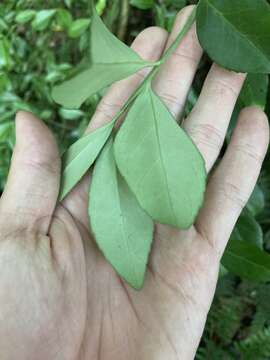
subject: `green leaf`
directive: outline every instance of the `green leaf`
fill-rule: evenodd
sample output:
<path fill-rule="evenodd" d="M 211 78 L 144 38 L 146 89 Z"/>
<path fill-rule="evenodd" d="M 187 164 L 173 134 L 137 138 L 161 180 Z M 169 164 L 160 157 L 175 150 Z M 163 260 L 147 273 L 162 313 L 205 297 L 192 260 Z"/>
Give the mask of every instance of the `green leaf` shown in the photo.
<path fill-rule="evenodd" d="M 234 240 L 229 242 L 227 248 L 223 256 L 222 260 L 222 264 L 231 272 L 245 279 L 255 282 L 265 282 L 270 280 L 270 255 L 257 247 L 257 246 L 246 242 Z"/>
<path fill-rule="evenodd" d="M 74 21 L 73 22 L 70 27 L 68 33 L 69 37 L 74 38 L 80 37 L 87 29 L 89 27 L 91 20 L 89 19 L 78 19 Z"/>
<path fill-rule="evenodd" d="M 258 106 L 264 109 L 266 105 L 267 95 L 268 89 L 269 79 L 268 75 L 264 74 L 248 74 L 241 92 L 239 98 L 239 99 L 245 107 L 246 106 Z"/>
<path fill-rule="evenodd" d="M 127 64 L 110 64 L 109 66 L 105 64 L 94 64 L 86 70 L 85 69 L 69 80 L 60 85 L 54 87 L 52 94 L 54 100 L 58 103 L 67 108 L 78 109 L 82 104 L 86 100 L 92 95 L 94 95 L 96 92 L 105 88 L 119 79 L 127 77 L 141 68 L 142 68 L 142 64 L 125 63 Z"/>
<path fill-rule="evenodd" d="M 265 205 L 265 201 L 264 194 L 262 190 L 259 186 L 260 185 L 256 185 L 252 194 L 249 200 L 247 205 L 247 209 L 255 216 L 259 215 L 264 209 Z"/>
<path fill-rule="evenodd" d="M 133 6 L 143 10 L 151 9 L 154 6 L 155 2 L 154 0 L 130 0 L 130 4 Z"/>
<path fill-rule="evenodd" d="M 125 64 L 126 63 L 145 63 L 140 57 L 137 53 L 136 53 L 129 47 L 122 42 L 113 34 L 109 31 L 101 19 L 96 12 L 95 8 L 93 8 L 93 14 L 92 18 L 90 38 L 91 48 L 91 58 L 94 63 L 100 63 L 104 64 L 119 63 Z"/>
<path fill-rule="evenodd" d="M 73 110 L 62 108 L 59 111 L 60 116 L 64 119 L 67 120 L 76 120 L 80 118 L 84 115 L 84 112 L 83 112 L 79 110 Z"/>
<path fill-rule="evenodd" d="M 10 84 L 10 83 L 9 79 L 5 73 L 1 72 L 0 73 L 0 94 L 7 89 L 7 88 Z"/>
<path fill-rule="evenodd" d="M 91 228 L 95 236 L 96 242 L 106 258 L 112 265 L 121 277 L 123 277 L 130 285 L 136 289 L 140 289 L 143 284 L 146 266 L 153 236 L 153 222 L 140 206 L 134 195 L 130 190 L 122 177 L 117 170 L 113 152 L 112 140 L 111 138 L 102 151 L 95 165 L 90 192 L 90 199 L 89 212 Z"/>
<path fill-rule="evenodd" d="M 30 21 L 35 17 L 36 13 L 36 11 L 34 10 L 29 10 L 31 9 L 23 11 L 22 11 L 18 13 L 15 19 L 17 23 L 22 24 L 24 24 Z"/>
<path fill-rule="evenodd" d="M 96 10 L 99 15 L 103 14 L 103 13 L 106 8 L 107 4 L 107 0 L 98 0 L 98 1 L 95 6 Z"/>
<path fill-rule="evenodd" d="M 56 12 L 56 10 L 55 9 L 51 9 L 49 10 L 42 10 L 38 12 L 37 13 L 35 18 L 32 22 L 32 26 L 34 30 L 39 31 L 45 30 L 48 26 L 49 25 L 51 20 L 54 16 Z"/>
<path fill-rule="evenodd" d="M 259 224 L 251 213 L 246 209 L 245 209 L 240 216 L 238 220 L 235 228 L 231 236 L 231 239 L 236 240 L 244 241 L 255 245 L 259 247 L 259 248 L 263 248 L 263 233 L 261 228 Z"/>
<path fill-rule="evenodd" d="M 0 28 L 1 34 L 3 30 L 8 30 L 9 27 L 8 26 L 6 22 L 0 17 Z"/>
<path fill-rule="evenodd" d="M 270 73 L 270 43 L 269 39 L 270 27 L 270 5 L 264 0 L 236 0 L 232 1 L 216 0 L 200 0 L 197 11 L 197 31 L 200 43 L 213 61 L 226 68 L 240 72 L 259 73 Z"/>
<path fill-rule="evenodd" d="M 131 189 L 135 193 L 140 204 L 156 221 L 181 228 L 187 228 L 192 225 L 203 201 L 206 178 L 204 160 L 193 143 L 183 130 L 179 127 L 171 114 L 159 98 L 148 86 L 143 93 L 139 96 L 130 110 L 125 121 L 119 131 L 115 141 L 115 152 L 117 165 Z"/>
<path fill-rule="evenodd" d="M 109 123 L 93 132 L 89 134 L 82 137 L 76 142 L 64 153 L 62 161 L 63 163 L 63 169 L 59 199 L 62 200 L 80 180 L 85 174 L 92 165 L 96 159 L 99 153 L 110 135 L 114 125 L 114 120 Z"/>
<path fill-rule="evenodd" d="M 69 8 L 72 6 L 72 2 L 74 1 L 71 0 L 64 0 L 65 5 Z"/>
<path fill-rule="evenodd" d="M 5 38 L 0 39 L 0 69 L 5 68 L 11 68 L 12 63 L 12 59 L 10 53 L 11 49 L 9 41 L 4 37 Z"/>
<path fill-rule="evenodd" d="M 116 81 L 128 77 L 142 68 L 150 65 L 150 63 L 144 61 L 131 49 L 115 37 L 105 26 L 94 9 L 91 25 L 91 51 L 92 63 L 87 67 L 80 71 L 73 77 L 62 84 L 54 87 L 52 95 L 54 100 L 58 103 L 67 108 L 79 108 L 84 101 L 94 94 L 110 85 Z"/>
<path fill-rule="evenodd" d="M 58 25 L 65 29 L 69 29 L 73 22 L 73 20 L 72 16 L 69 11 L 68 11 L 65 9 L 58 9 L 57 12 L 57 21 Z"/>
<path fill-rule="evenodd" d="M 14 126 L 14 122 L 8 122 L 6 123 L 0 124 L 0 142 L 4 142 L 9 140 L 10 136 L 10 134 Z"/>

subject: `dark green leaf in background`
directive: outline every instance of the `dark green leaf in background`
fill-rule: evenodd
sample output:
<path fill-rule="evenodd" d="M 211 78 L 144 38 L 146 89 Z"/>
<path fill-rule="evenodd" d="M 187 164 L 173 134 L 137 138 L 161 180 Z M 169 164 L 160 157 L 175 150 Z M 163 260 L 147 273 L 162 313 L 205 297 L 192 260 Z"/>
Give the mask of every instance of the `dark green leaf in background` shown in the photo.
<path fill-rule="evenodd" d="M 154 0 L 130 0 L 130 4 L 140 9 L 145 10 L 150 9 L 154 6 L 155 2 Z"/>
<path fill-rule="evenodd" d="M 265 205 L 265 201 L 264 194 L 260 186 L 258 185 L 257 184 L 248 202 L 247 207 L 247 208 L 252 215 L 255 216 L 256 216 L 263 212 Z"/>
<path fill-rule="evenodd" d="M 14 122 L 5 122 L 7 123 L 0 124 L 0 143 L 3 142 L 8 142 L 10 140 L 10 136 L 13 131 L 14 127 Z"/>
<path fill-rule="evenodd" d="M 73 23 L 73 18 L 71 14 L 68 10 L 64 9 L 59 9 L 58 8 L 56 17 L 57 19 L 57 24 L 63 28 L 64 29 L 70 29 Z"/>
<path fill-rule="evenodd" d="M 17 14 L 15 19 L 17 23 L 22 24 L 24 24 L 32 20 L 36 15 L 36 11 L 34 10 L 29 9 L 29 10 L 22 11 Z"/>
<path fill-rule="evenodd" d="M 0 94 L 9 86 L 10 82 L 7 76 L 4 72 L 0 72 Z"/>
<path fill-rule="evenodd" d="M 81 118 L 84 114 L 81 110 L 74 110 L 62 108 L 59 111 L 60 116 L 64 119 L 67 120 L 77 120 Z"/>
<path fill-rule="evenodd" d="M 203 201 L 205 187 L 206 175 L 203 158 L 188 136 L 177 124 L 174 118 L 160 99 L 150 88 L 146 88 L 137 99 L 128 114 L 126 119 L 116 137 L 114 149 L 115 148 L 116 161 L 121 173 L 126 180 L 131 189 L 136 195 L 140 204 L 156 221 L 181 228 L 187 228 L 192 225 Z"/>
<path fill-rule="evenodd" d="M 134 288 L 139 289 L 142 287 L 153 235 L 153 223 L 151 219 L 140 206 L 134 195 L 129 189 L 125 181 L 119 173 L 114 160 L 113 147 L 112 138 L 103 149 L 95 165 L 90 192 L 89 214 L 90 216 L 91 227 L 98 245 L 107 259 L 121 276 Z"/>
<path fill-rule="evenodd" d="M 270 255 L 257 247 L 257 246 L 244 241 L 234 240 L 230 240 L 227 247 L 222 259 L 222 264 L 231 272 L 241 277 L 241 278 L 256 282 L 263 282 L 270 281 Z"/>
<path fill-rule="evenodd" d="M 32 22 L 32 26 L 34 30 L 38 31 L 42 31 L 46 29 L 49 25 L 56 12 L 56 10 L 54 9 L 50 9 L 48 10 L 42 10 L 36 13 L 36 15 L 33 21 Z"/>
<path fill-rule="evenodd" d="M 200 0 L 197 11 L 197 31 L 200 43 L 213 61 L 226 68 L 240 72 L 257 73 L 270 73 L 270 6 L 266 0 Z"/>
<path fill-rule="evenodd" d="M 258 106 L 264 109 L 266 104 L 267 94 L 268 89 L 269 79 L 268 75 L 264 74 L 248 74 L 241 92 L 240 95 L 239 99 L 245 107 L 246 106 Z"/>
<path fill-rule="evenodd" d="M 12 64 L 11 51 L 11 47 L 9 41 L 4 36 L 2 39 L 0 35 L 0 69 L 1 69 L 5 68 L 10 69 Z"/>
<path fill-rule="evenodd" d="M 98 0 L 96 3 L 95 7 L 98 14 L 101 15 L 104 11 L 106 9 L 107 3 L 109 1 L 105 0 Z"/>
<path fill-rule="evenodd" d="M 265 74 L 248 74 L 245 81 L 244 85 L 241 91 L 234 110 L 231 120 L 228 133 L 227 134 L 227 138 L 230 138 L 232 132 L 235 127 L 241 110 L 246 107 L 253 106 L 258 106 L 265 110 L 267 102 L 267 97 L 269 82 L 269 76 Z"/>
<path fill-rule="evenodd" d="M 235 228 L 231 236 L 231 239 L 235 240 L 244 241 L 255 245 L 262 249 L 263 247 L 263 233 L 261 228 L 259 224 L 251 213 L 246 209 L 245 209 L 241 215 L 238 220 Z"/>
<path fill-rule="evenodd" d="M 2 32 L 4 30 L 8 30 L 8 26 L 6 22 L 0 17 L 0 32 Z"/>
<path fill-rule="evenodd" d="M 70 26 L 69 28 L 68 35 L 72 38 L 77 38 L 81 36 L 87 29 L 89 27 L 91 20 L 89 19 L 78 19 L 74 21 L 73 21 Z"/>

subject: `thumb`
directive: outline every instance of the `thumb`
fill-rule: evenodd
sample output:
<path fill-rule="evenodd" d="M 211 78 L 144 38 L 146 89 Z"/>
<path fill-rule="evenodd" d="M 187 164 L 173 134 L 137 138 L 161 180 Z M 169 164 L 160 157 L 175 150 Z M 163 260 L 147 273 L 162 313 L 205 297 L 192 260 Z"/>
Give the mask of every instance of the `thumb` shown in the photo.
<path fill-rule="evenodd" d="M 0 213 L 3 226 L 13 230 L 23 229 L 32 230 L 47 234 L 57 200 L 59 190 L 60 174 L 60 158 L 55 140 L 50 130 L 46 127 L 44 123 L 34 117 L 31 113 L 23 112 L 19 112 L 16 117 L 16 143 L 12 159 L 11 166 L 6 186 L 0 202 Z"/>

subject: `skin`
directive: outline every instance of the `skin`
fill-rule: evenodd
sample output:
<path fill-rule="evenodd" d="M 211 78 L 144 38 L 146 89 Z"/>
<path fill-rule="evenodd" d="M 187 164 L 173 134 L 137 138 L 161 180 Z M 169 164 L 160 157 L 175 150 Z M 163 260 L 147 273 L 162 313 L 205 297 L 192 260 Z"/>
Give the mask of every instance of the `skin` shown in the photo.
<path fill-rule="evenodd" d="M 156 225 L 154 242 L 143 290 L 137 292 L 124 283 L 105 260 L 95 244 L 89 228 L 87 216 L 87 193 L 90 175 L 86 176 L 61 204 L 57 204 L 60 175 L 60 158 L 54 138 L 44 124 L 29 113 L 20 112 L 16 119 L 17 140 L 7 184 L 0 202 L 0 358 L 4 360 L 49 360 L 85 360 L 160 360 L 193 359 L 200 341 L 217 282 L 220 259 L 233 228 L 255 185 L 268 145 L 269 134 L 267 117 L 259 108 L 251 107 L 242 111 L 227 151 L 209 178 L 204 205 L 194 226 L 187 231 L 181 231 L 162 225 Z M 197 104 L 188 118 L 182 124 L 203 155 L 208 173 L 219 155 L 234 106 L 246 75 L 227 71 L 214 64 L 209 73 Z M 175 117 L 179 119 L 202 53 L 193 27 L 175 52 L 163 67 L 155 80 L 154 87 Z M 133 49 L 147 60 L 157 60 L 165 49 L 173 40 L 186 20 L 192 8 L 187 6 L 178 16 L 170 36 L 162 29 L 154 27 L 143 31 L 134 42 Z M 107 123 L 146 75 L 146 70 L 115 84 L 101 102 L 89 126 L 89 132 Z"/>

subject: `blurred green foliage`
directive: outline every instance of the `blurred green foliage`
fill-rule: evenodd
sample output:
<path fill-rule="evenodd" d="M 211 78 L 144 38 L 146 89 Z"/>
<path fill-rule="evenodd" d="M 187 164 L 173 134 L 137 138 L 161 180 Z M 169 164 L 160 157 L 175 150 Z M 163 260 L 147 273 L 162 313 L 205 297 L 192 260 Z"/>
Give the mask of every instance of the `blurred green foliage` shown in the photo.
<path fill-rule="evenodd" d="M 51 90 L 53 85 L 66 78 L 74 65 L 79 63 L 83 57 L 88 56 L 90 12 L 88 0 L 41 1 L 37 0 L 2 0 L 0 7 L 0 189 L 4 186 L 15 140 L 14 131 L 14 120 L 16 112 L 23 109 L 32 111 L 51 127 L 57 138 L 61 151 L 81 136 L 100 99 L 99 93 L 88 100 L 80 110 L 69 110 L 59 107 L 52 101 Z M 215 298 L 209 316 L 204 336 L 197 354 L 197 359 L 219 360 L 224 359 L 250 359 L 263 360 L 270 359 L 270 283 L 253 284 L 232 274 L 228 273 L 226 269 L 222 268 Z M 163 27 L 170 31 L 177 12 L 183 7 L 198 1 L 178 0 L 98 0 L 97 5 L 98 11 L 109 28 L 120 38 L 130 44 L 134 37 L 147 26 L 156 25 Z M 270 252 L 270 157 L 268 153 L 259 182 L 231 237 L 240 241 L 247 241 Z M 270 95 L 267 76 L 259 78 L 250 76 L 236 106 L 227 137 L 228 141 L 237 116 L 242 107 L 255 103 L 263 107 L 267 96 L 266 112 L 270 115 Z M 211 63 L 205 55 L 202 60 L 191 90 L 186 108 L 186 114 L 191 110 L 196 101 Z"/>

